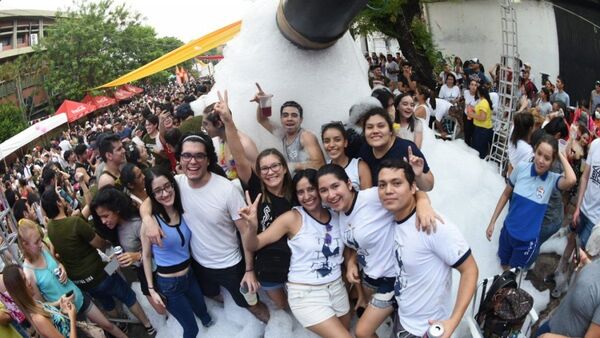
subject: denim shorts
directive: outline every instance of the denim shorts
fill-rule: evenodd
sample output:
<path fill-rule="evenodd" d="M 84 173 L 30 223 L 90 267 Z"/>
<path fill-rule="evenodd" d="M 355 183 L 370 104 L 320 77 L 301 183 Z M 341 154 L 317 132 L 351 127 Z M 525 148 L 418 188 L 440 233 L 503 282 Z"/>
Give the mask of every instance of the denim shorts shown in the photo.
<path fill-rule="evenodd" d="M 384 309 L 394 305 L 395 300 L 394 295 L 394 288 L 395 278 L 391 277 L 382 277 L 375 279 L 370 277 L 362 272 L 362 284 L 366 287 L 370 289 L 374 292 L 371 299 L 369 303 L 370 304 L 377 308 Z"/>
<path fill-rule="evenodd" d="M 111 311 L 116 307 L 113 297 L 117 299 L 127 306 L 128 308 L 132 306 L 137 302 L 135 293 L 126 282 L 117 272 L 111 275 L 106 277 L 101 283 L 86 291 L 99 302 L 104 310 Z"/>
<path fill-rule="evenodd" d="M 262 289 L 266 291 L 281 289 L 285 287 L 285 283 L 272 282 L 268 282 L 264 281 L 265 282 L 260 282 L 261 288 Z"/>

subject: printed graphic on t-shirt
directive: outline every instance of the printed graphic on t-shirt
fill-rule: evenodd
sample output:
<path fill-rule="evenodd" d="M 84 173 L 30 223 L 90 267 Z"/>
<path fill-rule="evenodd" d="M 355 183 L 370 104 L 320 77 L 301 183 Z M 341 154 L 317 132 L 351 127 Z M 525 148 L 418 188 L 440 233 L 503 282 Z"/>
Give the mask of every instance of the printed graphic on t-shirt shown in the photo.
<path fill-rule="evenodd" d="M 338 242 L 339 238 L 332 238 L 330 233 L 333 227 L 329 224 L 325 225 L 327 231 L 324 238 L 318 238 L 316 239 L 321 246 L 321 250 L 315 252 L 316 256 L 316 263 L 313 263 L 312 267 L 313 271 L 317 273 L 317 277 L 326 277 L 333 271 L 333 267 L 329 261 L 330 257 L 336 257 L 340 255 L 340 243 Z"/>
<path fill-rule="evenodd" d="M 402 246 L 397 240 L 395 243 L 395 248 L 394 252 L 397 266 L 396 273 L 394 288 L 395 297 L 400 297 L 402 290 L 406 287 L 407 283 L 405 276 L 405 271 L 402 259 Z"/>
<path fill-rule="evenodd" d="M 367 267 L 366 256 L 369 256 L 368 250 L 361 248 L 358 242 L 355 238 L 354 229 L 350 223 L 347 228 L 343 235 L 344 237 L 344 242 L 349 244 L 347 245 L 357 251 L 357 256 L 358 262 L 360 267 L 363 268 Z"/>
<path fill-rule="evenodd" d="M 600 185 L 600 166 L 591 166 L 590 180 L 597 185 Z"/>
<path fill-rule="evenodd" d="M 265 231 L 267 227 L 271 224 L 272 220 L 271 213 L 271 209 L 269 205 L 265 205 L 263 209 L 263 215 L 260 222 L 262 231 Z"/>

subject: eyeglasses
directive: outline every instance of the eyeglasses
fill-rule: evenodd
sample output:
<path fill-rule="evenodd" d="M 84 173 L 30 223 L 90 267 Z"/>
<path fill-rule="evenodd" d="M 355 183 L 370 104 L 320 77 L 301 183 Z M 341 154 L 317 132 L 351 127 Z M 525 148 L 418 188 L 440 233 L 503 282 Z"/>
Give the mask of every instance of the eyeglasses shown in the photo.
<path fill-rule="evenodd" d="M 262 175 L 264 175 L 268 174 L 269 171 L 272 171 L 273 173 L 277 173 L 281 170 L 282 166 L 282 163 L 275 163 L 269 166 L 264 166 L 259 168 Z"/>
<path fill-rule="evenodd" d="M 189 162 L 192 158 L 196 160 L 198 162 L 200 162 L 206 159 L 207 158 L 207 154 L 205 153 L 196 153 L 194 154 L 186 152 L 187 153 L 182 153 L 180 157 L 181 157 L 181 161 Z"/>
<path fill-rule="evenodd" d="M 165 193 L 171 193 L 173 190 L 173 185 L 169 182 L 159 188 L 152 190 L 152 192 L 155 197 L 162 196 L 164 192 Z"/>

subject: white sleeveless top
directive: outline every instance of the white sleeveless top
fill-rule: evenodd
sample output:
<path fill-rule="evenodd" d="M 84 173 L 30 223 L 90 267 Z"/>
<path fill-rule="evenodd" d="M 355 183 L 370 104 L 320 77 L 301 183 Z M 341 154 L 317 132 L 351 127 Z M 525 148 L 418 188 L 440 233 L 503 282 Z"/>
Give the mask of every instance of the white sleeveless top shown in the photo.
<path fill-rule="evenodd" d="M 429 122 L 432 114 L 434 113 L 429 105 L 430 104 L 420 104 L 415 107 L 415 112 L 419 107 L 423 107 L 425 109 L 426 113 L 426 117 L 424 118 L 425 124 L 425 126 L 429 126 Z"/>
<path fill-rule="evenodd" d="M 344 168 L 344 169 L 350 180 L 352 184 L 352 185 L 356 191 L 360 191 L 360 183 L 359 166 L 359 162 L 362 160 L 359 158 L 351 158 L 347 165 Z M 331 163 L 332 161 L 331 160 L 327 163 Z"/>
<path fill-rule="evenodd" d="M 329 212 L 331 217 L 329 221 L 325 224 L 319 222 L 310 215 L 301 207 L 293 207 L 295 211 L 299 212 L 302 218 L 302 225 L 299 231 L 292 239 L 288 239 L 287 243 L 291 250 L 291 257 L 288 278 L 288 282 L 315 285 L 326 284 L 341 278 L 341 265 L 343 262 L 343 256 L 344 246 L 339 228 L 338 217 L 336 213 Z"/>

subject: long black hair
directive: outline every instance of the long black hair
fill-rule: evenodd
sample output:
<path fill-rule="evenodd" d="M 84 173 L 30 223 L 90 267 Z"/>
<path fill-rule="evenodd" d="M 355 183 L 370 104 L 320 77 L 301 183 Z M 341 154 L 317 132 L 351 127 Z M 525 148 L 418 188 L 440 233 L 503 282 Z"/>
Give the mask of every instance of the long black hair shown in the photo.
<path fill-rule="evenodd" d="M 181 201 L 181 196 L 180 191 L 172 173 L 164 168 L 159 166 L 148 169 L 145 173 L 145 188 L 152 204 L 152 208 L 153 214 L 158 215 L 164 220 L 168 223 L 171 221 L 162 204 L 157 201 L 152 191 L 152 184 L 155 179 L 161 176 L 163 176 L 170 182 L 173 187 L 175 195 L 174 203 L 174 207 L 181 216 L 184 212 Z"/>
<path fill-rule="evenodd" d="M 489 93 L 488 89 L 485 86 L 481 85 L 477 87 L 477 92 L 480 99 L 484 99 L 487 100 L 491 110 L 493 111 L 493 104 L 491 99 Z"/>
<path fill-rule="evenodd" d="M 310 168 L 307 169 L 297 170 L 292 180 L 294 193 L 294 205 L 300 205 L 299 201 L 297 197 L 297 186 L 301 179 L 306 178 L 310 184 L 314 186 L 316 190 L 318 190 L 317 179 L 317 170 Z"/>
<path fill-rule="evenodd" d="M 100 236 L 110 241 L 113 245 L 117 245 L 119 242 L 118 233 L 116 228 L 112 229 L 103 224 L 96 210 L 99 206 L 118 214 L 121 219 L 129 221 L 135 218 L 139 218 L 139 211 L 129 196 L 123 192 L 111 186 L 105 186 L 98 190 L 90 206 L 91 213 L 94 220 L 94 225 Z"/>

